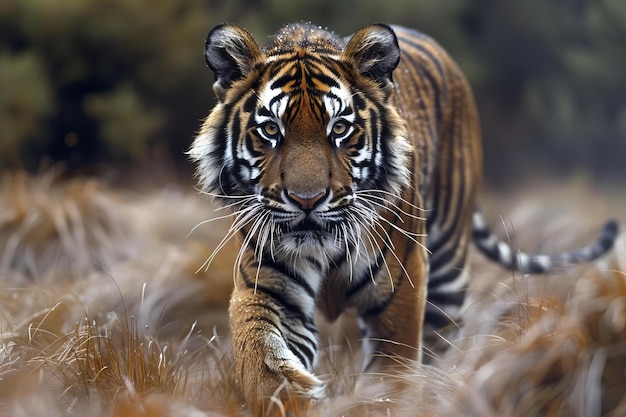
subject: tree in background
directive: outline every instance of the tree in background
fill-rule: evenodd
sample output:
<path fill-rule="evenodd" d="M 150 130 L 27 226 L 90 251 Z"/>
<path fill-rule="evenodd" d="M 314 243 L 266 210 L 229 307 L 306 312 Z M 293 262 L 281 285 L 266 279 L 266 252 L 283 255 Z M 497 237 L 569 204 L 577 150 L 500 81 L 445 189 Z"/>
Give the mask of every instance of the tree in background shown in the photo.
<path fill-rule="evenodd" d="M 151 146 L 168 144 L 173 152 L 180 152 L 188 144 L 192 129 L 209 106 L 210 88 L 209 74 L 205 70 L 202 55 L 202 45 L 210 20 L 209 10 L 202 3 L 194 1 L 108 0 L 81 1 L 69 0 L 5 0 L 0 7 L 0 37 L 4 44 L 0 48 L 0 83 L 4 86 L 0 114 L 2 122 L 2 158 L 15 165 L 23 164 L 35 169 L 42 155 L 47 155 L 54 160 L 67 160 L 71 168 L 81 168 L 93 162 L 134 161 L 146 157 Z"/>
<path fill-rule="evenodd" d="M 365 24 L 382 21 L 415 27 L 435 37 L 459 63 L 474 86 L 484 127 L 487 177 L 506 181 L 517 178 L 520 173 L 541 168 L 571 174 L 581 163 L 607 176 L 623 174 L 622 160 L 626 150 L 626 55 L 622 52 L 626 34 L 626 3 L 621 0 L 572 0 L 505 2 L 494 0 L 386 0 L 363 0 L 356 2 L 285 0 L 132 0 L 3 0 L 0 4 L 0 163 L 3 167 L 37 169 L 42 160 L 65 161 L 69 170 L 96 170 L 122 163 L 153 164 L 154 158 L 164 154 L 185 167 L 184 152 L 213 102 L 211 72 L 206 69 L 202 52 L 207 31 L 224 20 L 246 26 L 262 44 L 265 37 L 287 22 L 307 20 L 346 36 Z"/>
<path fill-rule="evenodd" d="M 626 58 L 623 45 L 626 40 L 626 2 L 619 0 L 600 0 L 596 1 L 574 0 L 503 2 L 495 0 L 476 0 L 465 16 L 465 25 L 475 55 L 480 61 L 479 70 L 472 74 L 471 80 L 476 92 L 483 122 L 487 168 L 493 178 L 509 179 L 506 174 L 532 171 L 550 169 L 555 173 L 570 174 L 587 169 L 618 179 L 624 175 L 623 162 L 626 157 Z"/>

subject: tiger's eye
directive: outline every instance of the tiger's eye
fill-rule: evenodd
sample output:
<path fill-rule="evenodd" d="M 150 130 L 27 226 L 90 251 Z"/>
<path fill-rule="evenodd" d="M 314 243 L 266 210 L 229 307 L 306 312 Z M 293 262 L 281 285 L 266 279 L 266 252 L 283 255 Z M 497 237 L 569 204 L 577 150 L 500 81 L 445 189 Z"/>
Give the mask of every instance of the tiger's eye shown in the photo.
<path fill-rule="evenodd" d="M 347 132 L 348 128 L 348 124 L 344 122 L 340 121 L 338 121 L 333 125 L 332 129 L 332 133 L 336 136 L 341 136 L 345 134 Z"/>
<path fill-rule="evenodd" d="M 270 122 L 269 122 L 262 125 L 262 129 L 264 134 L 271 138 L 276 137 L 279 133 L 279 127 L 276 123 Z"/>

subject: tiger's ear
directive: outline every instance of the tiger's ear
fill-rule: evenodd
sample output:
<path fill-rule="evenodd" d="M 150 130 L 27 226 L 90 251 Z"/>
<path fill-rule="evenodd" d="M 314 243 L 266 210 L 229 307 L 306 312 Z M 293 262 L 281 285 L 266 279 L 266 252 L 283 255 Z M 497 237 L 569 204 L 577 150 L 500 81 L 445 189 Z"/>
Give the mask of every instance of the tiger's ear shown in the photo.
<path fill-rule="evenodd" d="M 349 40 L 343 53 L 344 59 L 348 59 L 354 63 L 361 74 L 369 76 L 379 82 L 385 84 L 392 81 L 392 73 L 399 61 L 400 57 L 400 50 L 396 36 L 393 30 L 389 26 L 382 24 L 375 24 L 363 28 L 356 32 Z"/>
<path fill-rule="evenodd" d="M 208 65 L 214 73 L 216 77 L 216 81 L 214 85 L 214 90 L 217 97 L 222 102 L 227 90 L 231 86 L 232 82 L 245 76 L 250 72 L 255 62 L 259 60 L 262 54 L 260 48 L 248 31 L 234 24 L 221 24 L 212 29 L 207 37 L 205 45 L 205 58 Z"/>

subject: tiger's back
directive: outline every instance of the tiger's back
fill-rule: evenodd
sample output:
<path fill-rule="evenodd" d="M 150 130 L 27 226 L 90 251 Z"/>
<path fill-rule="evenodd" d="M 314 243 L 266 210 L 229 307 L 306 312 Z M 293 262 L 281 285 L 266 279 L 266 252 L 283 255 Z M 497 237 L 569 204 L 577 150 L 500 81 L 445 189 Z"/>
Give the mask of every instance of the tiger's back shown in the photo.
<path fill-rule="evenodd" d="M 417 176 L 412 182 L 423 197 L 429 255 L 428 298 L 430 302 L 426 307 L 425 325 L 430 328 L 442 327 L 451 318 L 456 317 L 463 301 L 468 279 L 465 267 L 468 248 L 471 241 L 472 217 L 481 181 L 482 163 L 482 151 L 478 113 L 469 83 L 455 62 L 433 39 L 417 31 L 399 27 L 393 27 L 398 39 L 402 55 L 394 75 L 396 106 L 404 116 L 415 154 L 412 170 Z"/>

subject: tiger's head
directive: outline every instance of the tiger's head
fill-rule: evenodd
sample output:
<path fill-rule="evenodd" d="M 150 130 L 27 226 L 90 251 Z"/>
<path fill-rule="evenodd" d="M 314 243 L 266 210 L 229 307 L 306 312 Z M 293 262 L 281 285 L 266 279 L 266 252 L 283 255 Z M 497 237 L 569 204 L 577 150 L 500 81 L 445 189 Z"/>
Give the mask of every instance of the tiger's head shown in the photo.
<path fill-rule="evenodd" d="M 392 73 L 400 60 L 400 51 L 394 30 L 384 25 L 374 25 L 363 28 L 347 40 L 310 24 L 288 25 L 276 34 L 265 48 L 261 48 L 246 30 L 236 25 L 224 24 L 213 28 L 206 41 L 205 58 L 216 78 L 214 89 L 218 102 L 205 121 L 189 152 L 191 159 L 197 163 L 197 175 L 203 190 L 222 203 L 237 208 L 233 230 L 244 229 L 257 249 L 300 254 L 339 253 L 348 245 L 359 245 L 358 228 L 370 226 L 376 215 L 408 185 L 410 174 L 408 166 L 411 148 L 405 123 L 391 102 L 393 91 Z"/>

